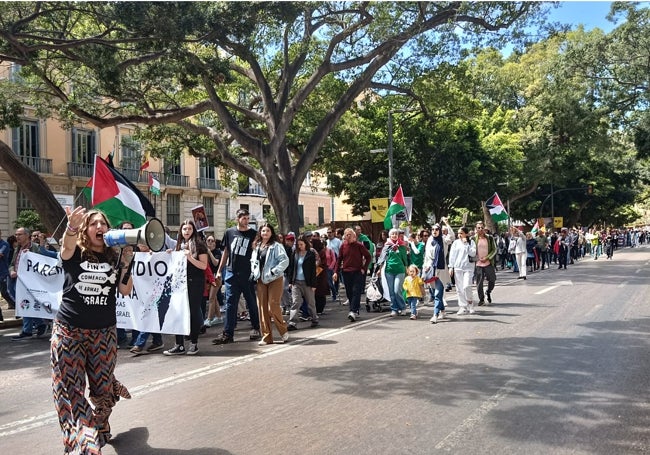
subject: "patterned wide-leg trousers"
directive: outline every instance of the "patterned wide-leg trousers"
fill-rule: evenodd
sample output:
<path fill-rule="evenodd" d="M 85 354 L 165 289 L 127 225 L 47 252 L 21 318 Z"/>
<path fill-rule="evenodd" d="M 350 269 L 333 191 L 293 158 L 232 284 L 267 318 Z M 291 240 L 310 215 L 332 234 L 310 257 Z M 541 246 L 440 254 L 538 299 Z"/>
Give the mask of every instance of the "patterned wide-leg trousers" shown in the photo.
<path fill-rule="evenodd" d="M 114 374 L 117 350 L 117 338 L 115 326 L 101 329 L 80 329 L 72 327 L 55 320 L 53 324 L 51 343 L 51 357 L 53 396 L 62 432 L 65 454 L 76 450 L 81 454 L 101 454 L 101 447 L 105 445 L 111 437 L 108 419 L 115 404 L 120 398 L 131 398 L 124 386 L 115 379 Z M 85 396 L 87 382 L 89 390 L 89 401 Z"/>

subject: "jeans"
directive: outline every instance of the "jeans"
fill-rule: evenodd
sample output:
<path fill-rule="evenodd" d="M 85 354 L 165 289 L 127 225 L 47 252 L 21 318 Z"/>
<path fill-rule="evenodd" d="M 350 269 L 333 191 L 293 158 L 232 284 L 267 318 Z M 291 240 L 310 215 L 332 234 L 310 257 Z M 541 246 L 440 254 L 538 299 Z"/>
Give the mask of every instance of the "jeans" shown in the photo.
<path fill-rule="evenodd" d="M 333 277 L 334 271 L 328 268 L 327 271 L 328 284 L 331 294 L 333 300 L 337 299 L 338 295 L 338 283 L 334 283 Z"/>
<path fill-rule="evenodd" d="M 406 305 L 402 295 L 403 284 L 405 276 L 405 273 L 395 274 L 385 273 L 386 278 L 391 302 L 391 311 L 402 311 L 405 309 Z"/>
<path fill-rule="evenodd" d="M 444 294 L 444 286 L 441 279 L 439 278 L 432 283 L 433 287 L 430 287 L 429 290 L 430 294 L 434 301 L 434 314 L 437 315 L 441 312 L 445 310 L 444 302 L 443 298 Z"/>
<path fill-rule="evenodd" d="M 139 332 L 139 333 L 135 342 L 134 345 L 139 347 L 144 348 L 145 345 L 150 333 L 146 332 Z M 153 343 L 157 345 L 163 345 L 162 334 L 158 333 L 152 333 Z"/>
<path fill-rule="evenodd" d="M 35 327 L 37 328 L 46 324 L 44 320 L 40 318 L 28 317 L 23 317 L 22 324 L 22 332 L 29 334 L 33 334 L 33 328 Z"/>
<path fill-rule="evenodd" d="M 16 282 L 16 278 L 12 278 L 8 277 L 7 280 L 7 290 L 13 301 L 15 302 Z"/>
<path fill-rule="evenodd" d="M 475 269 L 476 286 L 479 299 L 481 303 L 484 299 L 484 287 L 483 285 L 486 278 L 488 282 L 487 293 L 491 294 L 495 286 L 496 278 L 496 273 L 494 268 L 492 265 L 488 265 L 484 267 L 477 266 Z"/>
<path fill-rule="evenodd" d="M 5 300 L 10 308 L 15 308 L 15 302 L 13 297 L 9 294 L 8 289 L 8 283 L 10 280 L 8 276 L 7 277 L 0 279 L 0 294 Z"/>
<path fill-rule="evenodd" d="M 349 301 L 349 308 L 351 312 L 358 314 L 360 310 L 361 295 L 365 284 L 365 275 L 362 271 L 352 272 L 346 272 L 342 272 L 343 281 L 346 292 L 346 296 Z"/>
<path fill-rule="evenodd" d="M 237 312 L 240 296 L 243 294 L 250 317 L 251 324 L 254 329 L 259 331 L 260 327 L 259 322 L 259 316 L 254 287 L 254 283 L 251 283 L 249 275 L 243 276 L 235 273 L 227 269 L 223 278 L 226 288 L 225 317 L 223 333 L 232 339 L 234 336 L 234 331 L 237 324 Z"/>
<path fill-rule="evenodd" d="M 417 315 L 417 304 L 420 298 L 416 297 L 407 297 L 407 301 L 410 307 L 411 316 L 412 315 Z"/>

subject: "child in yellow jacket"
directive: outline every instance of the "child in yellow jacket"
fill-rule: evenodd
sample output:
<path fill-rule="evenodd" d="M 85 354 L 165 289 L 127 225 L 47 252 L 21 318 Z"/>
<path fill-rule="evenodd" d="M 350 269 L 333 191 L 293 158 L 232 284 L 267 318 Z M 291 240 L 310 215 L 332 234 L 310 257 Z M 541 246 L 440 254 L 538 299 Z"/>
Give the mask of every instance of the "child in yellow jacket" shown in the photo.
<path fill-rule="evenodd" d="M 420 271 L 416 265 L 412 264 L 407 268 L 408 276 L 404 279 L 403 288 L 405 290 L 407 298 L 407 302 L 410 306 L 411 310 L 410 320 L 417 320 L 417 302 L 424 297 L 424 282 L 420 276 Z"/>

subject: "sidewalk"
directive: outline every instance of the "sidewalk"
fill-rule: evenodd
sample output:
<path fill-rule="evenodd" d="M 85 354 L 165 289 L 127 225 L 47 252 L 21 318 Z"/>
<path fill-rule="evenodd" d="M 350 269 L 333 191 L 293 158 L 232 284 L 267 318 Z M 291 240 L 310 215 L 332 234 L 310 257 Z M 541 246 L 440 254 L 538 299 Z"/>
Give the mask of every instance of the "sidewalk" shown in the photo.
<path fill-rule="evenodd" d="M 0 321 L 0 330 L 9 328 L 20 327 L 22 326 L 22 320 L 15 318 L 15 309 L 9 309 L 6 301 L 0 298 L 0 307 L 2 310 L 2 314 L 5 321 Z"/>

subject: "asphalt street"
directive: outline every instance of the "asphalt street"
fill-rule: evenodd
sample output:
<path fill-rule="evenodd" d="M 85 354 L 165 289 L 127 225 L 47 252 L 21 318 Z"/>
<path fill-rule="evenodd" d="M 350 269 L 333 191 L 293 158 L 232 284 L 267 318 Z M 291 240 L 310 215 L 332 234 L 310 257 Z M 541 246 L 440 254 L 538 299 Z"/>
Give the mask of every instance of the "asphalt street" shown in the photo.
<path fill-rule="evenodd" d="M 219 332 L 214 327 L 199 339 L 200 355 L 169 358 L 156 353 L 137 357 L 121 350 L 116 375 L 130 390 L 134 398 L 117 403 L 111 418 L 113 441 L 103 449 L 104 455 L 341 454 L 607 454 L 650 453 L 650 370 L 648 333 L 650 326 L 650 247 L 617 250 L 612 261 L 585 259 L 561 272 L 557 267 L 530 274 L 526 281 L 516 279 L 516 274 L 499 271 L 493 304 L 470 316 L 455 316 L 455 292 L 447 294 L 450 317 L 434 325 L 429 322 L 433 307 L 425 305 L 418 320 L 365 311 L 357 323 L 348 322 L 346 307 L 329 301 L 319 329 L 302 328 L 292 334 L 290 343 L 262 346 L 246 341 L 250 325 L 240 321 L 234 345 L 213 346 L 210 341 Z M 47 339 L 11 342 L 17 328 L 0 329 L 0 445 L 3 453 L 41 455 L 64 453 L 50 391 L 49 345 Z M 167 348 L 173 344 L 172 336 L 164 337 Z"/>

